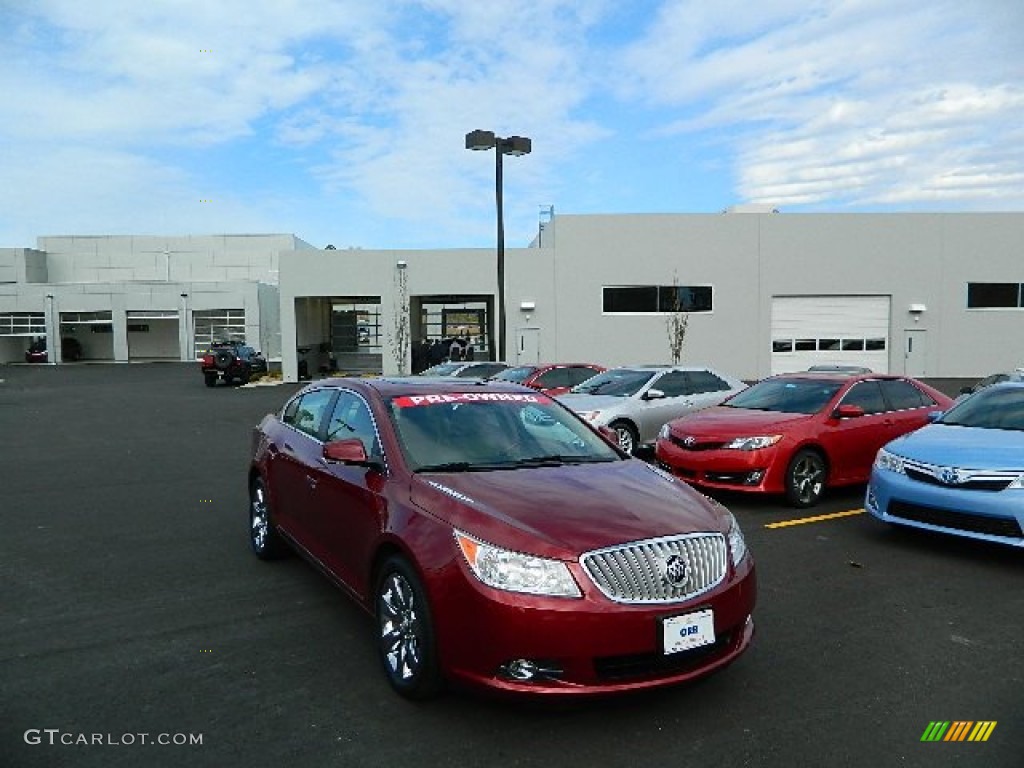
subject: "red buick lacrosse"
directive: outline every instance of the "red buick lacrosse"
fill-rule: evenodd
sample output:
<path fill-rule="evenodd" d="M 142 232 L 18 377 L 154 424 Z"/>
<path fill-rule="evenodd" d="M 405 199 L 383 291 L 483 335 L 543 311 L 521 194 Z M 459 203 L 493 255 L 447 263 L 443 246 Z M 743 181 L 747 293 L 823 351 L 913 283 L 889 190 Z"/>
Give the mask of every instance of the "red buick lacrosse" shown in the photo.
<path fill-rule="evenodd" d="M 514 384 L 414 378 L 340 379 L 318 381 L 295 394 L 277 414 L 268 414 L 254 432 L 249 480 L 251 548 L 266 561 L 293 549 L 323 571 L 375 618 L 378 651 L 389 684 L 403 696 L 426 699 L 450 685 L 501 692 L 540 695 L 608 694 L 680 683 L 721 669 L 739 657 L 751 643 L 756 589 L 754 563 L 734 516 L 722 506 L 660 470 L 621 452 L 604 436 L 546 395 Z"/>

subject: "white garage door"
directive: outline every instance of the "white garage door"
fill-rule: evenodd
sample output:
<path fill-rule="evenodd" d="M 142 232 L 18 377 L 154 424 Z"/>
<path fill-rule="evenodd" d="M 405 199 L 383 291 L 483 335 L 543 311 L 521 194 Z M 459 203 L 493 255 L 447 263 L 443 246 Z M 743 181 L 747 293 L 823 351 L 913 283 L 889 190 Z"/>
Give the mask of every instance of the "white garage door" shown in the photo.
<path fill-rule="evenodd" d="M 805 370 L 812 365 L 831 364 L 863 366 L 882 373 L 888 372 L 890 296 L 796 296 L 772 298 L 772 374 Z"/>

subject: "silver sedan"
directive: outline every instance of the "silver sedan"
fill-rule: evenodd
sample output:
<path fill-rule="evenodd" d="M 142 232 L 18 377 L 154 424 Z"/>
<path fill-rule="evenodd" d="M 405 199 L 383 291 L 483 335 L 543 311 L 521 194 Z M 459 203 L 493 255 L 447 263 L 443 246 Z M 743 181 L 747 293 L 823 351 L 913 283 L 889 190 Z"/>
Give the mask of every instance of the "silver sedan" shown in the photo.
<path fill-rule="evenodd" d="M 633 454 L 642 446 L 652 446 L 662 425 L 685 414 L 718 404 L 747 386 L 742 380 L 703 366 L 630 366 L 611 369 L 591 378 L 572 389 L 570 393 L 557 397 L 559 401 L 595 426 L 606 426 L 614 430 L 621 448 Z"/>

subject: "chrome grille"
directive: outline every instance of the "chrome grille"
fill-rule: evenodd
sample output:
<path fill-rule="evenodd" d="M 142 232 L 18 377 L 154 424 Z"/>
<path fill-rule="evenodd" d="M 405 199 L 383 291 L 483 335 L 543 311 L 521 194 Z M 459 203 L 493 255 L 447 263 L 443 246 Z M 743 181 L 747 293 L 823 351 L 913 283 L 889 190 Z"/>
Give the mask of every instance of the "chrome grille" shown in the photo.
<path fill-rule="evenodd" d="M 964 469 L 937 465 L 916 461 L 904 460 L 904 470 L 907 476 L 915 481 L 961 490 L 1000 491 L 1011 485 L 1022 473 L 1015 471 Z"/>
<path fill-rule="evenodd" d="M 725 538 L 722 534 L 693 534 L 640 541 L 586 553 L 579 561 L 599 589 L 611 600 L 622 603 L 667 603 L 688 600 L 717 586 L 726 576 L 728 553 Z M 687 578 L 679 583 L 673 583 L 667 576 L 670 560 L 674 555 L 686 563 Z"/>

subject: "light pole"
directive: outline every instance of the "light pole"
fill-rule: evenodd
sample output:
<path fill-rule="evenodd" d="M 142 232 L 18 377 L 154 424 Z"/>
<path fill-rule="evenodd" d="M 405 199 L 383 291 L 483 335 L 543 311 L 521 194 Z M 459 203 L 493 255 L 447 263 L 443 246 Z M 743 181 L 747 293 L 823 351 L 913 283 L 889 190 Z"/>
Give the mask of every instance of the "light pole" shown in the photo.
<path fill-rule="evenodd" d="M 498 137 L 492 131 L 476 130 L 466 134 L 465 143 L 466 149 L 477 150 L 496 149 L 495 193 L 497 214 L 497 273 L 498 289 L 497 326 L 498 360 L 506 361 L 505 319 L 504 238 L 502 181 L 503 171 L 502 157 L 506 154 L 517 156 L 529 154 L 532 148 L 531 138 L 516 136 L 506 138 Z"/>

